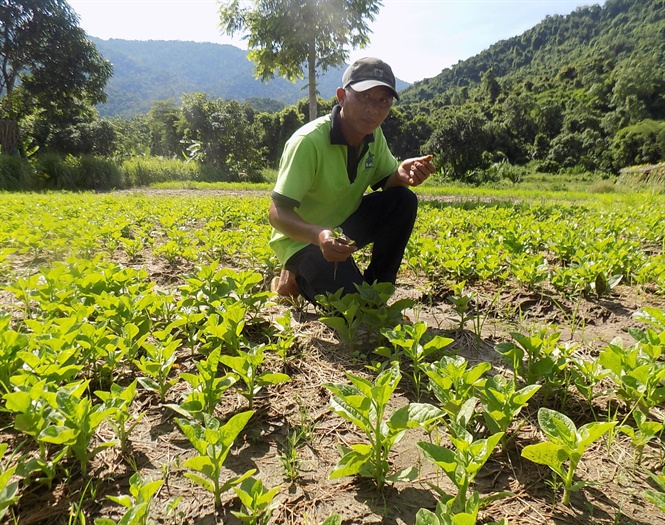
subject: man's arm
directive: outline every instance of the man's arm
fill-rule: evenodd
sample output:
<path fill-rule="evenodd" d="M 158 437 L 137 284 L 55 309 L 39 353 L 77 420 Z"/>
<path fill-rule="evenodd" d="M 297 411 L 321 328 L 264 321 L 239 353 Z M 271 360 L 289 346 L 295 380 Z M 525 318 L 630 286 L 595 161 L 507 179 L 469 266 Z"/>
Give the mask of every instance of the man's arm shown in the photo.
<path fill-rule="evenodd" d="M 269 211 L 269 223 L 277 230 L 294 240 L 316 245 L 320 248 L 325 259 L 329 262 L 342 262 L 352 253 L 356 251 L 358 247 L 347 245 L 343 239 L 336 238 L 331 229 L 309 223 L 303 220 L 291 205 L 272 200 Z"/>
<path fill-rule="evenodd" d="M 394 173 L 390 175 L 384 186 L 384 189 L 395 186 L 416 186 L 422 184 L 430 175 L 436 171 L 431 161 L 433 155 L 429 155 L 421 157 L 407 159 L 402 162 Z"/>

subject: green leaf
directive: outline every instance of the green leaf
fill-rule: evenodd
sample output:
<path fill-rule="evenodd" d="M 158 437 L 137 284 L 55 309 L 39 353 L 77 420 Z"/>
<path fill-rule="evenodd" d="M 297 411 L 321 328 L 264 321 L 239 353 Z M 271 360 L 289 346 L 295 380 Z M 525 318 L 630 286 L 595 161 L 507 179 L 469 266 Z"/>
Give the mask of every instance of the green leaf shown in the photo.
<path fill-rule="evenodd" d="M 329 475 L 329 479 L 337 479 L 343 477 L 356 475 L 360 473 L 367 462 L 371 460 L 371 447 L 367 445 L 363 445 L 362 447 L 355 446 L 356 450 L 349 450 L 339 461 L 337 465 Z"/>
<path fill-rule="evenodd" d="M 288 374 L 281 373 L 266 372 L 261 374 L 258 378 L 257 383 L 261 385 L 261 386 L 282 384 L 291 380 L 291 378 Z"/>
<path fill-rule="evenodd" d="M 549 409 L 545 407 L 541 407 L 538 412 L 538 419 L 540 427 L 547 437 L 552 441 L 566 446 L 571 450 L 575 450 L 577 443 L 577 430 L 572 420 L 562 413 Z"/>
<path fill-rule="evenodd" d="M 386 476 L 385 480 L 393 483 L 398 482 L 411 481 L 416 480 L 419 474 L 419 470 L 417 466 L 411 466 L 403 469 L 391 475 Z"/>
<path fill-rule="evenodd" d="M 562 466 L 564 462 L 571 458 L 564 447 L 551 442 L 544 442 L 526 446 L 521 453 L 522 457 L 536 463 L 548 466 L 564 479 L 565 477 L 565 472 Z"/>
<path fill-rule="evenodd" d="M 594 422 L 583 425 L 578 431 L 579 439 L 577 449 L 578 452 L 582 453 L 586 450 L 588 446 L 613 428 L 617 424 L 616 420 L 611 422 Z"/>

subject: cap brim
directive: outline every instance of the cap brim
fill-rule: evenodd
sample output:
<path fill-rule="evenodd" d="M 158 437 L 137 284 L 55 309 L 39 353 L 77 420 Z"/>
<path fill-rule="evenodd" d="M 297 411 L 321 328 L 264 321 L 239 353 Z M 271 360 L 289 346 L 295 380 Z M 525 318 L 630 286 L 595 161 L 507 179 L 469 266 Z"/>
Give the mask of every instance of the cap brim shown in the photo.
<path fill-rule="evenodd" d="M 394 97 L 399 101 L 399 96 L 397 92 L 390 84 L 383 82 L 375 80 L 366 80 L 358 82 L 349 84 L 349 85 L 353 90 L 358 92 L 362 92 L 377 86 L 383 86 L 389 88 L 392 92 Z"/>

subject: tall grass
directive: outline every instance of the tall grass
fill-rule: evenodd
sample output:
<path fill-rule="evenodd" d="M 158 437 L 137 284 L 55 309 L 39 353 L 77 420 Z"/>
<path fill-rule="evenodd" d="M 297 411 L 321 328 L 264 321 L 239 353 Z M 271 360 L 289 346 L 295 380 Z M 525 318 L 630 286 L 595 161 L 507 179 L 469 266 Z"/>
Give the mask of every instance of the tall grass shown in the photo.
<path fill-rule="evenodd" d="M 34 171 L 32 167 L 26 160 L 16 157 L 5 155 L 0 155 L 0 190 L 12 191 L 25 190 L 29 190 L 34 184 Z"/>

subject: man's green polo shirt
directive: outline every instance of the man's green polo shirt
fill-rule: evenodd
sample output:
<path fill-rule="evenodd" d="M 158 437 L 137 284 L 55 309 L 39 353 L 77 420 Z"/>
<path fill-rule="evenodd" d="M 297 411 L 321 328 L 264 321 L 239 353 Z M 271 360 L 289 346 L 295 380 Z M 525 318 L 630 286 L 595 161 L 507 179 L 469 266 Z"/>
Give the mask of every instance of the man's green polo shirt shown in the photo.
<path fill-rule="evenodd" d="M 377 189 L 383 186 L 385 179 L 397 169 L 398 163 L 389 149 L 380 127 L 371 135 L 366 136 L 358 151 L 357 168 L 354 173 L 354 157 L 352 148 L 349 156 L 349 147 L 343 138 L 339 123 L 339 106 L 335 106 L 332 114 L 317 119 L 303 126 L 288 140 L 281 158 L 276 184 L 271 196 L 274 200 L 292 204 L 304 221 L 333 229 L 345 221 L 358 207 L 366 190 L 370 187 Z M 298 251 L 305 247 L 306 243 L 292 240 L 275 229 L 269 243 L 282 265 Z"/>

